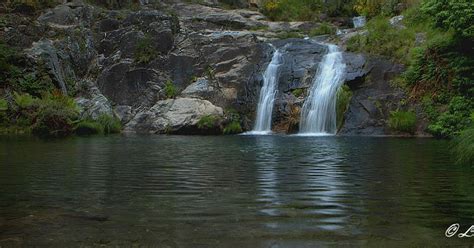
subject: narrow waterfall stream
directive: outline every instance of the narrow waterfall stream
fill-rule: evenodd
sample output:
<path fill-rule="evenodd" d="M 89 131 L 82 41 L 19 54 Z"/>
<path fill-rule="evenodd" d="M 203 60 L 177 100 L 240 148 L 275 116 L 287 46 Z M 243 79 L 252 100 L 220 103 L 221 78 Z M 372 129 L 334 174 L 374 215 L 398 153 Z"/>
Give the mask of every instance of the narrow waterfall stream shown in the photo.
<path fill-rule="evenodd" d="M 282 53 L 276 49 L 274 53 L 271 61 L 267 67 L 263 75 L 264 83 L 262 88 L 260 92 L 259 100 L 257 108 L 257 112 L 256 121 L 254 128 L 250 133 L 255 135 L 262 134 L 267 134 L 271 133 L 272 115 L 275 97 L 277 90 L 277 85 L 279 77 L 280 70 L 279 69 L 282 63 Z"/>
<path fill-rule="evenodd" d="M 300 122 L 300 130 L 299 134 L 304 135 L 321 135 L 336 134 L 336 97 L 337 91 L 342 84 L 345 72 L 345 64 L 343 61 L 342 54 L 336 45 L 328 44 L 328 52 L 323 58 L 320 64 L 308 97 L 303 105 Z"/>

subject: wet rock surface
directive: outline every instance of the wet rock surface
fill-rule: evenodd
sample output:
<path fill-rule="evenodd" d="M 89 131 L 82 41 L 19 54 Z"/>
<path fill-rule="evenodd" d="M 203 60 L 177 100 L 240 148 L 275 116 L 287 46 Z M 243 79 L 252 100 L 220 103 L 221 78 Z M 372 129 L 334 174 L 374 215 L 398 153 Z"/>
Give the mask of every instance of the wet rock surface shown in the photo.
<path fill-rule="evenodd" d="M 260 89 L 263 83 L 263 73 L 271 58 L 275 47 L 284 52 L 274 110 L 274 125 L 276 130 L 291 117 L 297 117 L 295 111 L 302 106 L 314 79 L 319 63 L 327 50 L 324 36 L 317 39 L 276 39 L 276 33 L 281 31 L 310 30 L 319 24 L 302 22 L 269 22 L 258 12 L 250 10 L 225 10 L 210 2 L 206 5 L 183 3 L 168 3 L 156 10 L 144 3 L 140 10 L 105 10 L 76 0 L 46 11 L 22 33 L 14 33 L 16 29 L 6 29 L 0 33 L 11 36 L 14 40 L 32 40 L 28 45 L 24 44 L 26 56 L 36 65 L 45 65 L 54 82 L 64 92 L 74 92 L 83 116 L 95 118 L 102 113 L 112 114 L 120 118 L 127 131 L 153 133 L 192 133 L 199 118 L 208 113 L 223 116 L 227 110 L 238 111 L 243 129 L 252 128 Z M 344 53 L 344 59 L 347 65 L 346 81 L 354 95 L 339 134 L 356 135 L 368 135 L 389 134 L 386 124 L 389 112 L 397 108 L 404 95 L 402 90 L 392 87 L 390 81 L 404 69 L 384 58 L 376 58 L 361 54 Z M 365 30 L 346 30 L 341 37 L 342 44 L 354 34 L 361 34 Z M 166 85 L 172 83 L 177 99 L 171 99 Z M 86 79 L 91 86 L 83 90 L 79 84 Z"/>

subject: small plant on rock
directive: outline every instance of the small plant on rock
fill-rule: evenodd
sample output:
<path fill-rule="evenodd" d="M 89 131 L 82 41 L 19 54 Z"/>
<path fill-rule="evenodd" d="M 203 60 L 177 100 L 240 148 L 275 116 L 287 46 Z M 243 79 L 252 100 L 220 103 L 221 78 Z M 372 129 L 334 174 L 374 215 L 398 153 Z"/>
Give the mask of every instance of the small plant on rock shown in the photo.
<path fill-rule="evenodd" d="M 165 84 L 165 89 L 164 87 L 166 97 L 169 98 L 175 98 L 177 95 L 177 90 L 174 84 L 171 80 L 168 80 Z"/>
<path fill-rule="evenodd" d="M 390 128 L 397 131 L 410 133 L 414 133 L 416 126 L 416 116 L 414 112 L 408 111 L 391 111 L 388 123 Z"/>

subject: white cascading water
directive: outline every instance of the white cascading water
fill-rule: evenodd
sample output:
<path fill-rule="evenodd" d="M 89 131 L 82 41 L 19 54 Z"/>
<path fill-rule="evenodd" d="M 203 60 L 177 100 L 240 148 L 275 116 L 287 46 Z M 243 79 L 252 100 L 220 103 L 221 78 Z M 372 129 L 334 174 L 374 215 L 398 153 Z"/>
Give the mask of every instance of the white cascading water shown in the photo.
<path fill-rule="evenodd" d="M 265 71 L 263 76 L 264 82 L 263 86 L 260 92 L 259 100 L 257 110 L 256 122 L 254 128 L 249 134 L 266 134 L 271 133 L 272 115 L 275 97 L 277 90 L 277 85 L 279 77 L 280 68 L 282 60 L 282 55 L 279 50 L 275 50 L 270 63 L 267 67 Z"/>
<path fill-rule="evenodd" d="M 360 28 L 365 26 L 366 22 L 366 17 L 364 16 L 358 16 L 351 19 L 353 20 L 353 24 L 354 28 Z"/>
<path fill-rule="evenodd" d="M 303 105 L 301 113 L 300 126 L 299 134 L 304 135 L 321 135 L 336 134 L 336 99 L 337 91 L 342 84 L 345 74 L 345 69 L 346 65 L 343 61 L 342 54 L 336 45 L 328 45 L 328 52 L 323 58 L 320 64 L 308 97 Z"/>
<path fill-rule="evenodd" d="M 277 90 L 278 80 L 280 72 L 279 68 L 280 68 L 282 60 L 282 55 L 279 50 L 275 50 L 273 54 L 272 61 L 268 65 L 263 76 L 263 86 L 260 92 L 260 96 L 258 101 L 257 112 L 257 116 L 254 129 L 249 133 L 254 134 L 267 134 L 271 133 L 272 123 L 273 102 L 275 101 L 275 97 Z"/>

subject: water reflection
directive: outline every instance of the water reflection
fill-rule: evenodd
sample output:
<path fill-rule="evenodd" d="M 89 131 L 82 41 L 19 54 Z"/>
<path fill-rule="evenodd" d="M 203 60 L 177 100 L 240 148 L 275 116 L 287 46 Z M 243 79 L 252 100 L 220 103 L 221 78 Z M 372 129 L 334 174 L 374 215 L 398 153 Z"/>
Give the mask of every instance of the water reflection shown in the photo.
<path fill-rule="evenodd" d="M 434 242 L 444 245 L 465 244 L 466 240 L 445 240 L 443 234 L 448 225 L 459 222 L 463 226 L 474 223 L 474 198 L 471 190 L 474 186 L 474 173 L 467 168 L 458 168 L 451 165 L 443 141 L 429 140 L 334 137 L 240 136 L 218 137 L 144 136 L 111 136 L 57 141 L 44 141 L 25 139 L 0 139 L 0 246 L 11 246 L 2 240 L 20 240 L 24 246 L 67 246 L 73 242 L 83 246 L 98 246 L 104 242 L 110 246 L 130 246 L 134 244 L 165 247 L 220 247 L 224 246 L 263 247 L 275 246 L 286 247 L 351 246 L 422 246 Z M 88 216 L 105 216 L 90 220 Z M 100 222 L 95 219 L 107 219 Z"/>

